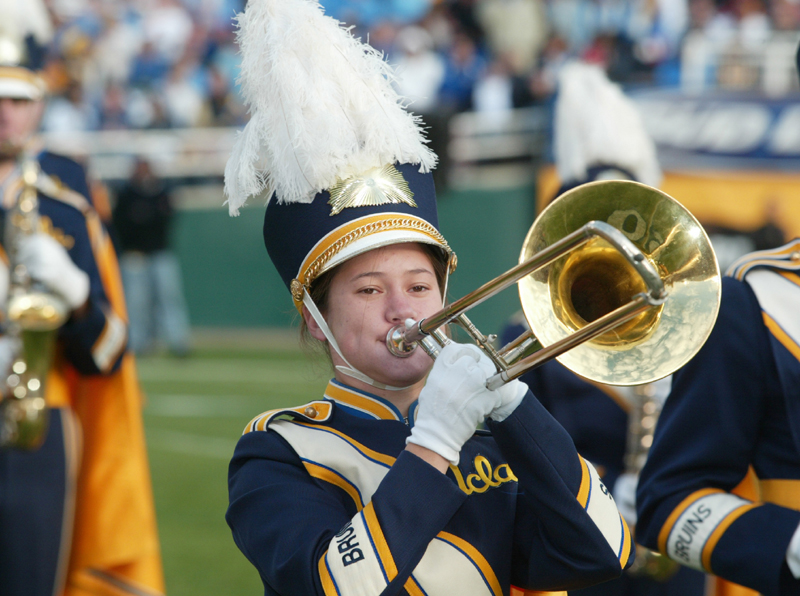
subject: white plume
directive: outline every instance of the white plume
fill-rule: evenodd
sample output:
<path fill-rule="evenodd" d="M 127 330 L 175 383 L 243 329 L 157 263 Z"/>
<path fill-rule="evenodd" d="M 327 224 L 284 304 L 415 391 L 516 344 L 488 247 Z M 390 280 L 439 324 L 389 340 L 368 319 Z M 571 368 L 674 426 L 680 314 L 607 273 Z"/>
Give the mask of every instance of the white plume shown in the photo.
<path fill-rule="evenodd" d="M 249 197 L 265 191 L 269 197 L 275 191 L 280 202 L 310 202 L 315 194 L 333 185 L 340 175 L 358 173 L 383 164 L 396 162 L 418 164 L 423 172 L 435 167 L 437 159 L 424 140 L 420 118 L 407 112 L 401 98 L 392 87 L 393 73 L 381 54 L 355 38 L 335 20 L 325 15 L 317 0 L 250 0 L 244 12 L 238 15 L 238 40 L 242 57 L 240 82 L 244 99 L 252 118 L 238 137 L 225 171 L 225 192 L 231 215 L 235 215 Z"/>
<path fill-rule="evenodd" d="M 562 182 L 581 180 L 587 177 L 587 168 L 600 164 L 615 165 L 629 170 L 640 182 L 653 186 L 660 185 L 662 176 L 654 143 L 647 133 L 638 109 L 616 84 L 612 83 L 598 66 L 575 62 L 564 66 L 559 75 L 559 87 L 555 111 L 554 149 L 557 171 Z"/>
<path fill-rule="evenodd" d="M 16 43 L 21 45 L 27 35 L 32 35 L 39 44 L 47 44 L 52 40 L 54 32 L 50 16 L 43 0 L 0 0 L 0 13 L 4 16 L 0 21 L 0 35 L 9 37 Z"/>

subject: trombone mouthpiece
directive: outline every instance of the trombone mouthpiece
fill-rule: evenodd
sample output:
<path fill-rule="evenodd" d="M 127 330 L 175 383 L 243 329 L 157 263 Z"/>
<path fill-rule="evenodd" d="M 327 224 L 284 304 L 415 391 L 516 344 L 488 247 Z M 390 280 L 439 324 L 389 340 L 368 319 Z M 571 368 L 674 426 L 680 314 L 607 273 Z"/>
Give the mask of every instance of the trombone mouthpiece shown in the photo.
<path fill-rule="evenodd" d="M 405 340 L 405 332 L 407 328 L 405 324 L 394 326 L 387 334 L 386 341 L 387 348 L 394 356 L 402 358 L 409 357 L 415 350 L 417 346 L 417 341 L 409 342 Z"/>

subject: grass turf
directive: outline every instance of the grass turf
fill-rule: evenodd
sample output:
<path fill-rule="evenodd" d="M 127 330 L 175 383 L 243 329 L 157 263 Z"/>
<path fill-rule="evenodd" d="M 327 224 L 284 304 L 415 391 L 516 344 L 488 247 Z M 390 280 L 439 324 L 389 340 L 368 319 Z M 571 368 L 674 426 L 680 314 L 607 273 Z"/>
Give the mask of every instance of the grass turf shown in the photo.
<path fill-rule="evenodd" d="M 151 357 L 138 359 L 139 376 L 148 400 L 144 415 L 167 591 L 167 596 L 242 596 L 263 594 L 263 588 L 257 573 L 236 547 L 224 518 L 227 502 L 227 466 L 237 440 L 247 422 L 261 412 L 283 406 L 298 405 L 319 397 L 330 375 L 324 362 L 311 361 L 290 342 L 281 348 L 272 341 L 233 341 L 206 340 L 189 358 Z"/>

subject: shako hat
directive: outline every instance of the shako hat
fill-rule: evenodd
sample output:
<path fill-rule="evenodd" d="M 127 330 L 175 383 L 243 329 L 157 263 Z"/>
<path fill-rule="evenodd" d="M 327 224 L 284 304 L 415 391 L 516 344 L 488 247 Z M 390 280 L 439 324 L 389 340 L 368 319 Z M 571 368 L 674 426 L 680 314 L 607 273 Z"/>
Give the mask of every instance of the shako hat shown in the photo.
<path fill-rule="evenodd" d="M 237 16 L 237 36 L 242 56 L 240 87 L 251 118 L 238 137 L 225 171 L 225 191 L 231 216 L 236 214 L 249 197 L 265 193 L 269 198 L 264 221 L 264 241 L 272 261 L 292 295 L 296 308 L 301 309 L 309 285 L 322 273 L 355 256 L 379 247 L 406 242 L 423 242 L 440 248 L 452 271 L 457 260 L 438 229 L 435 189 L 430 171 L 438 160 L 424 139 L 420 118 L 407 111 L 402 99 L 392 87 L 393 73 L 381 54 L 352 36 L 350 30 L 326 15 L 316 0 L 250 0 L 244 12 Z"/>
<path fill-rule="evenodd" d="M 53 36 L 53 29 L 47 9 L 41 0 L 0 0 L 0 98 L 39 100 L 46 94 L 47 87 L 40 73 L 44 63 L 46 48 Z"/>

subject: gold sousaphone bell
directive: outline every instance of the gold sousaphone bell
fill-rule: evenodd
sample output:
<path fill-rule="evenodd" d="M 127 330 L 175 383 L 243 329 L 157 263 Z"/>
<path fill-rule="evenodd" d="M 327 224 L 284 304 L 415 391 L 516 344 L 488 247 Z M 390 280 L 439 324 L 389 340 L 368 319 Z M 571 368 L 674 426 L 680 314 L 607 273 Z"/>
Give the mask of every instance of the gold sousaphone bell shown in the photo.
<path fill-rule="evenodd" d="M 434 358 L 448 341 L 442 326 L 452 322 L 459 324 L 493 361 L 498 371 L 486 384 L 494 389 L 555 357 L 579 376 L 598 382 L 617 385 L 641 385 L 672 374 L 696 354 L 710 334 L 719 309 L 721 282 L 719 268 L 706 232 L 688 210 L 669 195 L 641 183 L 617 180 L 592 182 L 570 190 L 551 203 L 534 222 L 525 239 L 518 265 L 437 313 L 410 326 L 399 326 L 388 332 L 387 348 L 398 357 L 408 356 L 419 345 Z M 518 281 L 523 311 L 531 329 L 501 349 L 492 347 L 493 336 L 484 336 L 463 313 Z"/>

